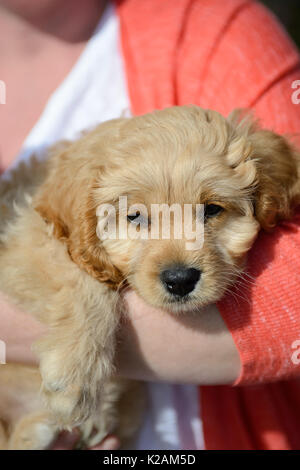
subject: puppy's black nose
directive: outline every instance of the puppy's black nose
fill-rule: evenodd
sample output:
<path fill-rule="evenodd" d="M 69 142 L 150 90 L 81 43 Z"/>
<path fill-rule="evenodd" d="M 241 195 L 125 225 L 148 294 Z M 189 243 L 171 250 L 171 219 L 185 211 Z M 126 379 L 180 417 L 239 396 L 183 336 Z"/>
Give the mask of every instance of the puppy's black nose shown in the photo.
<path fill-rule="evenodd" d="M 194 290 L 196 284 L 200 278 L 201 273 L 202 272 L 194 268 L 189 268 L 181 267 L 177 266 L 163 271 L 160 276 L 161 280 L 165 287 L 171 294 L 183 297 L 189 293 Z"/>

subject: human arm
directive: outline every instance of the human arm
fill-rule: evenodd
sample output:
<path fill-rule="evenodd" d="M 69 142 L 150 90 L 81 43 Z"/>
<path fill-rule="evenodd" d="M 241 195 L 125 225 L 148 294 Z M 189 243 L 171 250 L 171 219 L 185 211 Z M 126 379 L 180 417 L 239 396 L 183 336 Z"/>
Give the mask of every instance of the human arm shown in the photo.
<path fill-rule="evenodd" d="M 19 308 L 8 301 L 2 293 L 0 293 L 0 339 L 5 342 L 6 350 L 6 362 L 30 364 L 37 364 L 37 359 L 31 349 L 32 344 L 44 333 L 45 327 L 31 316 L 25 313 Z"/>
<path fill-rule="evenodd" d="M 240 373 L 240 359 L 232 337 L 221 316 L 216 306 L 212 305 L 206 308 L 200 313 L 192 313 L 175 316 L 146 305 L 140 297 L 133 291 L 128 291 L 125 296 L 125 301 L 127 308 L 127 313 L 123 318 L 122 325 L 119 335 L 119 344 L 117 356 L 118 362 L 118 373 L 123 376 L 135 379 L 158 381 L 194 383 L 199 385 L 216 384 L 229 384 L 234 382 Z"/>
<path fill-rule="evenodd" d="M 211 306 L 200 315 L 188 314 L 181 318 L 175 317 L 146 305 L 132 290 L 125 295 L 125 300 L 127 313 L 123 316 L 122 325 L 119 334 L 119 344 L 117 356 L 119 374 L 131 378 L 146 380 L 155 380 L 209 384 L 232 383 L 238 377 L 240 366 L 239 356 L 231 336 L 215 306 Z M 45 328 L 33 318 L 12 305 L 0 296 L 0 324 L 1 338 L 7 345 L 7 362 L 18 362 L 32 364 L 37 364 L 37 360 L 30 348 L 32 343 L 45 332 Z"/>
<path fill-rule="evenodd" d="M 138 0 L 130 0 L 119 3 L 123 49 L 133 112 L 139 114 L 174 104 L 178 105 L 195 104 L 221 112 L 225 116 L 235 108 L 251 108 L 263 127 L 288 135 L 300 146 L 299 132 L 300 126 L 300 104 L 292 101 L 293 94 L 299 97 L 292 85 L 300 79 L 300 59 L 299 52 L 275 17 L 261 3 L 250 0 L 234 0 L 226 2 L 194 0 L 178 2 L 177 8 L 171 0 L 164 2 L 164 8 L 157 16 L 159 1 L 145 0 L 142 7 Z M 261 233 L 249 256 L 247 290 L 229 295 L 219 303 L 218 307 L 238 349 L 242 363 L 241 374 L 235 384 L 241 384 L 273 381 L 300 376 L 299 367 L 291 361 L 293 352 L 292 345 L 300 336 L 300 323 L 299 308 L 300 298 L 298 273 L 300 272 L 299 217 L 293 221 L 282 224 L 269 234 Z M 149 36 L 156 39 L 149 43 Z M 147 6 L 148 16 L 143 14 Z M 136 29 L 135 24 L 144 26 Z"/>
<path fill-rule="evenodd" d="M 300 255 L 299 251 L 300 219 L 298 211 L 293 220 L 283 223 L 271 233 L 261 232 L 255 245 L 249 253 L 247 271 L 249 275 L 244 289 L 224 298 L 218 305 L 223 318 L 232 335 L 240 354 L 242 365 L 241 374 L 235 384 L 253 384 L 299 377 L 300 367 L 292 361 L 294 342 L 300 339 L 300 319 L 299 314 L 300 292 Z M 215 50 L 208 64 L 205 82 L 202 87 L 201 102 L 208 107 L 214 107 L 226 115 L 235 107 L 250 107 L 263 126 L 290 137 L 296 146 L 300 147 L 299 131 L 300 127 L 300 104 L 291 98 L 295 90 L 292 86 L 300 76 L 300 60 L 299 53 L 275 18 L 261 5 L 249 1 L 234 17 L 229 23 L 225 34 Z"/>

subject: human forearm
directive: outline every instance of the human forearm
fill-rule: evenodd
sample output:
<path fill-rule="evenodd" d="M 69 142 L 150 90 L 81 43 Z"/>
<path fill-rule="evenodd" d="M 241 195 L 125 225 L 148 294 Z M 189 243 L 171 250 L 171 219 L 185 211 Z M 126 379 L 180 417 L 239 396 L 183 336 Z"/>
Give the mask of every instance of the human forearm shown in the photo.
<path fill-rule="evenodd" d="M 222 319 L 216 307 L 212 306 L 197 314 L 184 314 L 184 316 L 175 317 L 146 305 L 133 291 L 129 291 L 125 297 L 128 312 L 124 317 L 119 333 L 117 360 L 118 373 L 122 376 L 135 379 L 193 383 L 202 384 L 218 384 L 233 383 L 238 376 L 240 369 L 239 355 L 231 336 Z M 31 349 L 32 343 L 45 332 L 45 327 L 39 323 L 31 316 L 23 312 L 8 302 L 0 294 L 0 339 L 6 342 L 7 362 L 15 362 L 33 364 L 37 364 L 37 359 Z"/>
<path fill-rule="evenodd" d="M 11 362 L 31 364 L 37 364 L 37 359 L 31 349 L 33 342 L 44 333 L 44 327 L 31 316 L 23 312 L 5 299 L 4 295 L 0 293 L 0 339 L 6 343 L 6 361 Z"/>
<path fill-rule="evenodd" d="M 216 307 L 213 305 L 196 314 L 186 314 L 176 317 L 148 306 L 131 290 L 125 296 L 128 311 L 120 331 L 120 341 L 118 351 L 118 368 L 121 375 L 136 379 L 194 383 L 199 384 L 222 384 L 233 383 L 239 375 L 241 366 L 238 352 L 231 335 Z"/>

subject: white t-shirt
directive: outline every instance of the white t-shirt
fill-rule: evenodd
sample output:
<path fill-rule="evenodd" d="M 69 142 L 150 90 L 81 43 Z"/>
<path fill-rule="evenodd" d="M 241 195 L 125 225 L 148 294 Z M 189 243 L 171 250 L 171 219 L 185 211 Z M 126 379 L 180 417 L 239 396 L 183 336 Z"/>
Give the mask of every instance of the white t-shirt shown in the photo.
<path fill-rule="evenodd" d="M 84 130 L 94 126 L 98 123 L 130 113 L 130 105 L 124 72 L 119 35 L 119 22 L 113 6 L 109 5 L 103 15 L 95 31 L 77 62 L 71 71 L 49 100 L 40 118 L 26 139 L 22 149 L 13 166 L 27 159 L 34 153 L 42 158 L 45 149 L 50 145 L 62 139 L 74 139 Z M 135 444 L 135 449 L 204 449 L 202 426 L 200 416 L 198 387 L 191 385 L 174 385 L 158 383 L 148 383 L 148 397 L 149 401 L 143 426 Z"/>

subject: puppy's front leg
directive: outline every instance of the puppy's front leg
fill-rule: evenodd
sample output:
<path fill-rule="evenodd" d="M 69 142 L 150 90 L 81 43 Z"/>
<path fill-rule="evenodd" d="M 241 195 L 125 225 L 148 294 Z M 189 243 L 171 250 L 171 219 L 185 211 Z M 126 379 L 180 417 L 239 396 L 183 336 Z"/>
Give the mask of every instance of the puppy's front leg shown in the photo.
<path fill-rule="evenodd" d="M 82 423 L 92 415 L 101 399 L 101 394 L 104 383 L 111 377 L 113 370 L 113 362 L 115 347 L 115 333 L 118 317 L 116 306 L 116 294 L 96 281 L 88 278 L 88 289 L 83 285 L 77 287 L 77 292 L 60 293 L 67 296 L 64 315 L 60 318 L 59 324 L 50 326 L 50 333 L 38 342 L 35 347 L 40 359 L 40 368 L 43 381 L 43 392 L 48 407 L 53 413 L 58 424 L 66 428 Z M 96 291 L 91 289 L 91 284 L 95 282 Z"/>
<path fill-rule="evenodd" d="M 48 327 L 48 333 L 34 346 L 39 356 L 43 384 L 42 388 L 48 404 L 59 424 L 65 427 L 70 427 L 85 420 L 92 412 L 96 403 L 101 397 L 102 384 L 111 375 L 115 344 L 115 330 L 118 323 L 118 315 L 116 307 L 118 295 L 104 284 L 91 277 L 71 260 L 65 245 L 50 235 L 45 221 L 29 206 L 23 209 L 21 214 L 5 233 L 0 244 L 0 290 L 6 294 L 27 312 L 32 314 Z"/>

